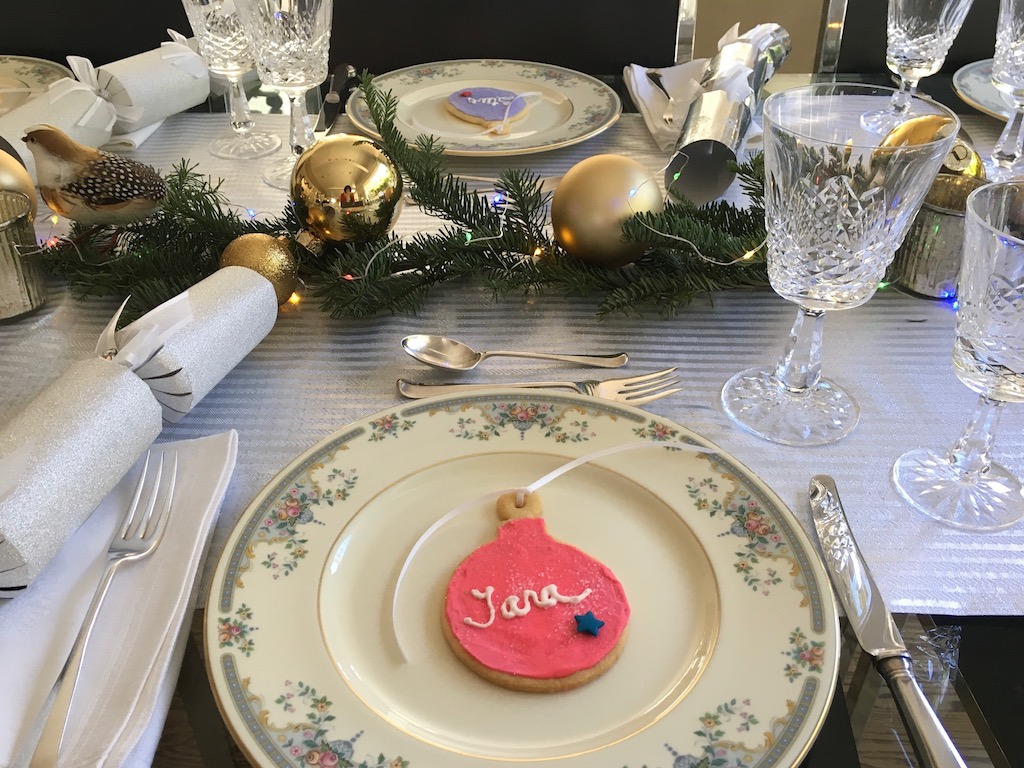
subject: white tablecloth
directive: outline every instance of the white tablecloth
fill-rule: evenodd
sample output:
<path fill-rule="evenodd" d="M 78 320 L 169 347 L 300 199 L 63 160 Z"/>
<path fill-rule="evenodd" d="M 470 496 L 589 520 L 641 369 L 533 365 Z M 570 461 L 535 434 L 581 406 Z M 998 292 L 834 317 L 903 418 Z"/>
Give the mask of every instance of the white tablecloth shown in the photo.
<path fill-rule="evenodd" d="M 237 467 L 216 529 L 203 587 L 231 529 L 255 495 L 292 457 L 353 419 L 402 404 L 393 384 L 398 377 L 424 380 L 444 378 L 403 354 L 398 341 L 412 332 L 440 333 L 468 341 L 480 349 L 513 348 L 578 352 L 630 352 L 630 373 L 679 365 L 685 384 L 682 394 L 648 405 L 648 410 L 696 430 L 746 464 L 778 492 L 809 531 L 806 484 L 813 474 L 827 472 L 836 478 L 858 540 L 892 610 L 958 614 L 1024 614 L 1024 523 L 997 534 L 966 533 L 935 523 L 901 503 L 889 481 L 890 464 L 904 451 L 919 446 L 947 447 L 959 433 L 977 398 L 955 378 L 950 362 L 954 314 L 950 304 L 917 299 L 886 289 L 861 308 L 829 315 L 826 323 L 824 374 L 844 383 L 862 405 L 862 420 L 853 435 L 832 446 L 810 449 L 776 446 L 736 429 L 718 407 L 719 388 L 733 373 L 756 364 L 775 362 L 796 309 L 769 290 L 727 292 L 695 301 L 674 319 L 612 317 L 597 321 L 594 301 L 547 296 L 494 302 L 486 289 L 468 282 L 436 288 L 419 316 L 331 320 L 310 300 L 284 310 L 270 336 L 184 419 L 166 427 L 160 440 L 187 439 L 236 428 L 240 437 Z M 44 310 L 0 327 L 0 422 L 74 361 L 91 354 L 97 336 L 115 308 L 114 300 L 75 301 L 59 289 Z M 133 155 L 166 170 L 183 157 L 199 163 L 200 171 L 225 179 L 223 190 L 240 207 L 277 215 L 286 197 L 257 181 L 261 161 L 238 163 L 211 158 L 206 143 L 226 127 L 225 115 L 180 115 L 172 118 Z M 584 157 L 604 152 L 628 153 L 655 172 L 666 162 L 637 115 L 626 115 L 606 133 L 575 147 L 509 159 L 456 159 L 453 171 L 488 176 L 507 166 L 530 167 L 543 176 L 562 174 Z M 497 358 L 463 380 L 498 383 L 519 378 L 593 378 L 593 371 Z M 1008 406 L 1000 427 L 996 453 L 1004 464 L 1024 476 L 1024 407 Z M 979 145 L 991 145 L 1001 126 L 987 118 L 969 118 L 964 123 Z M 405 236 L 433 227 L 433 222 L 418 210 L 406 208 L 395 230 Z M 286 120 L 262 117 L 263 124 L 285 133 Z M 46 218 L 40 217 L 40 234 L 46 234 Z"/>

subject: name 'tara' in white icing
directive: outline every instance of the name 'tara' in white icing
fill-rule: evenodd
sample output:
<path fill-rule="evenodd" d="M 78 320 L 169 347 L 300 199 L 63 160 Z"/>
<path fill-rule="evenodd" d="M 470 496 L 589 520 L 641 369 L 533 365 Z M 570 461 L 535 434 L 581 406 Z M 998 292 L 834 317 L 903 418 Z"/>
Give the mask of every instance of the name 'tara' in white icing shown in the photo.
<path fill-rule="evenodd" d="M 500 608 L 502 616 L 506 619 L 512 619 L 527 615 L 532 609 L 531 603 L 539 608 L 548 608 L 558 604 L 577 604 L 591 594 L 592 590 L 588 588 L 579 594 L 570 596 L 560 595 L 556 584 L 549 584 L 538 592 L 530 589 L 524 590 L 521 605 L 519 595 L 510 595 L 502 603 Z M 486 601 L 489 611 L 489 619 L 484 623 L 478 622 L 468 617 L 464 617 L 464 622 L 468 625 L 480 628 L 487 628 L 493 623 L 496 613 L 493 601 L 494 586 L 489 586 L 483 591 L 472 589 L 470 593 L 474 598 Z"/>

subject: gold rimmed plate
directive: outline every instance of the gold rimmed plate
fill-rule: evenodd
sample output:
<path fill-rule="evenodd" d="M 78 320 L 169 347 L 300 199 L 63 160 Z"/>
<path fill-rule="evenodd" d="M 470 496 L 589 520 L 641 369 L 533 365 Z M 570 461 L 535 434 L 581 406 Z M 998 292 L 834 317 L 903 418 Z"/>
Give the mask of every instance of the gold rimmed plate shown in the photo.
<path fill-rule="evenodd" d="M 993 59 L 986 59 L 966 65 L 954 73 L 952 83 L 957 95 L 967 104 L 990 116 L 1002 119 L 1008 118 L 1014 111 L 1012 106 L 996 88 L 992 81 Z"/>
<path fill-rule="evenodd" d="M 497 157 L 537 153 L 573 145 L 601 133 L 615 123 L 621 114 L 621 101 L 612 88 L 596 78 L 558 66 L 522 61 L 473 59 L 437 62 L 403 68 L 374 78 L 375 87 L 384 92 L 390 91 L 397 103 L 395 125 L 411 143 L 422 133 L 437 137 L 449 156 Z M 488 133 L 481 125 L 461 120 L 446 110 L 445 104 L 451 93 L 482 87 L 501 89 L 524 95 L 530 106 L 526 116 L 510 124 L 507 134 Z M 345 112 L 360 130 L 380 138 L 361 92 L 357 89 L 349 98 Z"/>
<path fill-rule="evenodd" d="M 321 442 L 280 472 L 241 517 L 218 564 L 206 614 L 205 641 L 211 681 L 226 721 L 255 766 L 355 764 L 361 766 L 510 766 L 530 762 L 583 767 L 669 764 L 682 756 L 724 758 L 728 765 L 788 766 L 799 762 L 821 725 L 834 691 L 839 651 L 836 611 L 828 581 L 804 533 L 776 496 L 750 472 L 689 430 L 639 410 L 579 396 L 498 391 L 420 401 L 363 419 Z M 521 693 L 493 686 L 460 664 L 447 644 L 440 624 L 444 591 L 455 565 L 495 535 L 497 520 L 488 493 L 530 483 L 574 458 L 626 443 L 646 447 L 593 460 L 541 489 L 550 534 L 588 553 L 612 569 L 624 586 L 632 609 L 628 637 L 621 657 L 603 676 L 573 691 L 549 694 Z M 424 532 L 460 503 L 468 506 L 416 546 Z M 661 448 L 685 444 L 707 446 L 710 456 Z"/>

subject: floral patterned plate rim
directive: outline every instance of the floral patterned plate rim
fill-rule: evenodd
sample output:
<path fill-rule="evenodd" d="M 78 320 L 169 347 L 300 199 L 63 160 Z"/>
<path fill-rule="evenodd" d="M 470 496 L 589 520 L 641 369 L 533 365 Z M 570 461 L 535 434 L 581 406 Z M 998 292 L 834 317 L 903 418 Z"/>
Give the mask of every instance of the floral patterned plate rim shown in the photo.
<path fill-rule="evenodd" d="M 18 55 L 0 55 L 0 114 L 4 114 L 20 105 L 31 98 L 45 91 L 50 84 L 64 78 L 74 78 L 72 71 L 63 65 L 44 59 Z"/>
<path fill-rule="evenodd" d="M 1001 119 L 1006 119 L 1014 112 L 1012 107 L 992 83 L 992 58 L 970 63 L 957 70 L 953 75 L 952 84 L 958 96 L 967 104 L 990 116 Z"/>
<path fill-rule="evenodd" d="M 497 157 L 538 153 L 576 144 L 600 133 L 615 123 L 621 114 L 621 100 L 611 87 L 594 77 L 559 66 L 523 61 L 492 59 L 469 59 L 436 62 L 406 67 L 374 78 L 375 85 L 383 91 L 390 91 L 397 100 L 396 127 L 412 142 L 421 134 L 436 135 L 449 156 Z M 452 92 L 473 87 L 493 87 L 527 95 L 531 107 L 525 117 L 512 124 L 506 135 L 486 134 L 482 126 L 463 121 L 446 111 L 444 104 Z M 349 97 L 346 112 L 358 129 L 380 138 L 361 93 L 358 89 Z"/>
<path fill-rule="evenodd" d="M 629 768 L 770 768 L 797 765 L 820 729 L 835 689 L 839 658 L 838 614 L 826 574 L 807 536 L 779 498 L 745 467 L 689 429 L 641 410 L 582 396 L 497 390 L 417 401 L 357 421 L 305 451 L 274 478 L 241 516 L 218 562 L 206 611 L 204 638 L 208 670 L 223 717 L 253 765 L 379 768 L 501 766 L 540 762 L 561 768 L 617 765 Z M 483 503 L 484 494 L 529 483 L 563 464 L 599 450 L 634 443 L 649 450 L 630 450 L 587 463 L 541 489 L 550 535 L 579 547 L 615 571 L 626 590 L 632 611 L 625 650 L 607 674 L 573 691 L 554 694 L 517 693 L 488 684 L 457 661 L 443 637 L 440 611 L 447 579 L 461 559 L 496 535 L 493 502 Z M 415 542 L 434 522 L 461 503 L 468 509 L 440 526 L 411 557 Z M 689 444 L 714 451 L 654 450 Z M 410 568 L 396 595 L 399 572 L 408 557 Z"/>

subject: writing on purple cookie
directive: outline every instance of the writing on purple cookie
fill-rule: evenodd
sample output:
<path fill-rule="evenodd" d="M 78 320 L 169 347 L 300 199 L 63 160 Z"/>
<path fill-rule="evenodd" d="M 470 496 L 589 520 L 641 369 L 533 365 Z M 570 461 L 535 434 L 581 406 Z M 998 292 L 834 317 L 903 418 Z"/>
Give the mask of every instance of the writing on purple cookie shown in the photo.
<path fill-rule="evenodd" d="M 465 114 L 481 120 L 492 121 L 499 121 L 515 117 L 527 107 L 526 99 L 511 91 L 488 87 L 473 87 L 455 92 L 448 97 L 448 103 Z"/>

